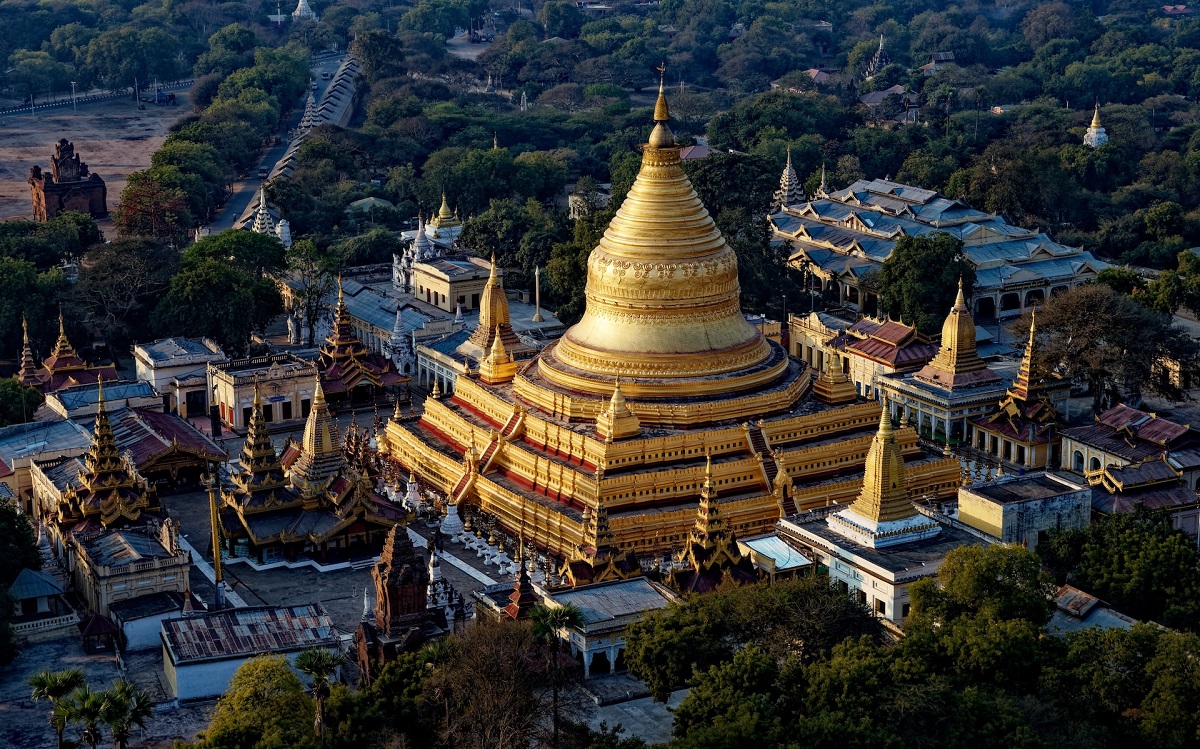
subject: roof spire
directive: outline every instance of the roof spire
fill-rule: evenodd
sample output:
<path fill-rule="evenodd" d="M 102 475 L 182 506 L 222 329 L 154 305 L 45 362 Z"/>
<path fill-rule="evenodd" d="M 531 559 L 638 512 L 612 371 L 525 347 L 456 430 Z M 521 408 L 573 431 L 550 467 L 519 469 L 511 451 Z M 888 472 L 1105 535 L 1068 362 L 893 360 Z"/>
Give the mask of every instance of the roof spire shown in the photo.
<path fill-rule="evenodd" d="M 670 117 L 665 91 L 665 62 L 656 69 L 660 72 L 660 85 L 657 99 L 655 104 L 653 117 L 655 125 L 648 142 L 649 147 L 657 149 L 673 147 L 675 143 L 674 135 L 669 128 L 668 124 Z"/>
<path fill-rule="evenodd" d="M 953 310 L 962 312 L 967 310 L 963 288 L 963 278 L 960 273 L 958 280 L 958 287 L 956 301 Z"/>

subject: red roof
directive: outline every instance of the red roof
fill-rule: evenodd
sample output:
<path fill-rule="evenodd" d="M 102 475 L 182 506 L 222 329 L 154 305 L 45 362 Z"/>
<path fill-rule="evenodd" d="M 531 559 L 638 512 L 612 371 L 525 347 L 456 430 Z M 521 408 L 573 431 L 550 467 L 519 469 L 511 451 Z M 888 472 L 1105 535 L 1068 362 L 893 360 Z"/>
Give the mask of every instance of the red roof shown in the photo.
<path fill-rule="evenodd" d="M 1117 429 L 1128 428 L 1139 439 L 1161 445 L 1165 445 L 1189 432 L 1188 427 L 1156 416 L 1122 404 L 1115 407 L 1097 417 L 1098 422 Z"/>

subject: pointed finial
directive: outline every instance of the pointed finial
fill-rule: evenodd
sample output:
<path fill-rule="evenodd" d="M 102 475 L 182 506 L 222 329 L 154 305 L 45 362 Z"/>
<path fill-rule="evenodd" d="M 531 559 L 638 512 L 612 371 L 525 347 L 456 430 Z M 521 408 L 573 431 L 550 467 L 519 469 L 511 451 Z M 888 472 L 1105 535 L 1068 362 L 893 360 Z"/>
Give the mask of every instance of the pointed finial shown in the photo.
<path fill-rule="evenodd" d="M 819 191 L 823 193 L 827 191 L 826 174 L 826 167 L 825 162 L 822 162 L 821 171 L 821 179 L 819 187 Z"/>
<path fill-rule="evenodd" d="M 65 331 L 64 318 L 61 305 L 59 305 L 58 319 L 59 327 L 59 334 L 60 338 L 65 338 Z"/>
<path fill-rule="evenodd" d="M 97 400 L 98 410 L 102 412 L 104 409 L 103 375 L 99 375 L 97 380 L 98 390 Z"/>
<path fill-rule="evenodd" d="M 957 295 L 954 307 L 954 310 L 959 311 L 965 311 L 967 308 L 963 288 L 963 277 L 960 275 L 958 279 L 958 286 Z"/>
<path fill-rule="evenodd" d="M 1101 128 L 1100 113 L 1100 108 L 1097 99 L 1095 106 L 1093 118 L 1091 122 L 1091 128 L 1096 129 Z"/>
<path fill-rule="evenodd" d="M 317 371 L 314 376 L 315 382 L 313 400 L 310 409 L 315 411 L 318 407 L 325 407 L 325 399 L 319 371 Z"/>
<path fill-rule="evenodd" d="M 343 280 L 340 272 L 338 275 L 338 301 L 339 305 L 344 304 Z"/>
<path fill-rule="evenodd" d="M 877 436 L 886 440 L 890 440 L 893 436 L 893 427 L 889 408 L 886 395 L 880 394 L 881 411 L 880 424 Z"/>
<path fill-rule="evenodd" d="M 669 110 L 665 94 L 665 71 L 666 69 L 665 62 L 656 68 L 660 73 L 660 85 L 658 95 L 655 106 L 653 118 L 655 122 L 664 123 L 669 122 Z"/>
<path fill-rule="evenodd" d="M 712 475 L 712 471 L 711 452 L 706 452 L 705 479 L 705 483 L 711 485 Z"/>
<path fill-rule="evenodd" d="M 25 315 L 22 312 L 23 343 L 25 347 L 29 347 L 29 340 L 27 322 Z"/>
<path fill-rule="evenodd" d="M 261 406 L 259 383 L 256 377 L 253 386 L 253 399 L 252 404 L 256 410 Z"/>
<path fill-rule="evenodd" d="M 786 164 L 787 168 L 791 168 L 792 164 L 790 143 L 787 146 L 786 153 L 787 155 L 786 160 Z"/>
<path fill-rule="evenodd" d="M 498 138 L 496 133 L 494 130 L 493 137 L 493 150 L 498 150 Z"/>

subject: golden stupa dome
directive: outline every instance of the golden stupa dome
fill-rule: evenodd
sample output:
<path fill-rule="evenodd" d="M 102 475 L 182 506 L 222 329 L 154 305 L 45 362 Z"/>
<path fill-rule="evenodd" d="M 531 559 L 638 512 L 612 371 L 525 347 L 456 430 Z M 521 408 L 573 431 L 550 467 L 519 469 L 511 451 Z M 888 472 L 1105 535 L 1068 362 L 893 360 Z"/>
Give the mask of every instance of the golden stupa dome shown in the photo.
<path fill-rule="evenodd" d="M 683 172 L 679 150 L 668 125 L 669 114 L 662 83 L 655 109 L 655 127 L 643 151 L 641 168 L 633 186 L 589 259 L 585 311 L 581 320 L 539 358 L 539 370 L 546 379 L 561 386 L 608 396 L 618 376 L 631 397 L 725 394 L 760 386 L 780 376 L 787 367 L 786 358 L 774 355 L 769 342 L 741 315 L 737 260 Z M 698 385 L 697 378 L 716 378 L 720 380 Z M 691 380 L 685 388 L 678 384 L 683 377 Z"/>

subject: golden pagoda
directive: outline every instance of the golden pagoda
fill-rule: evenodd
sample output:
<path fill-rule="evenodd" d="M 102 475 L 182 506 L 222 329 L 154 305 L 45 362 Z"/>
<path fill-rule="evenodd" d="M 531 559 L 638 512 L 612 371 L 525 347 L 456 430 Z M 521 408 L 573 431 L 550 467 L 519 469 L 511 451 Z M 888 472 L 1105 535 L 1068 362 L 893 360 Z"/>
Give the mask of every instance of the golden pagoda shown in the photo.
<path fill-rule="evenodd" d="M 861 472 L 879 414 L 879 404 L 866 402 L 830 407 L 810 398 L 814 373 L 744 319 L 740 308 L 737 259 L 687 180 L 670 128 L 667 102 L 661 84 L 653 127 L 636 180 L 588 262 L 585 314 L 563 337 L 505 372 L 493 364 L 457 378 L 453 394 L 426 399 L 419 419 L 392 419 L 386 427 L 389 458 L 447 497 L 452 509 L 467 518 L 466 505 L 494 516 L 507 535 L 524 538 L 565 563 L 581 560 L 581 550 L 603 545 L 592 526 L 603 517 L 614 549 L 642 557 L 680 551 L 689 542 L 702 501 L 729 532 L 746 535 L 770 531 L 780 516 L 854 498 L 861 488 Z M 924 493 L 949 495 L 959 484 L 958 462 L 924 458 L 912 429 L 901 429 L 895 442 L 908 460 L 908 481 Z M 488 303 L 475 334 L 485 351 L 512 352 L 505 337 L 495 346 L 501 311 Z"/>
<path fill-rule="evenodd" d="M 965 299 L 962 280 L 960 276 L 956 301 L 943 324 L 940 349 L 933 359 L 916 373 L 915 377 L 938 385 L 947 389 L 958 387 L 975 387 L 999 382 L 1000 378 L 988 368 L 977 352 L 975 324 Z"/>
<path fill-rule="evenodd" d="M 813 387 L 814 395 L 819 401 L 830 405 L 834 405 L 854 402 L 858 397 L 856 389 L 848 374 L 844 371 L 841 352 L 836 351 L 828 357 L 825 369 L 815 382 Z"/>
<path fill-rule="evenodd" d="M 67 532 L 75 536 L 88 535 L 114 527 L 133 525 L 144 520 L 161 519 L 161 507 L 155 490 L 140 474 L 128 458 L 120 454 L 104 401 L 103 383 L 99 380 L 97 411 L 91 444 L 83 459 L 83 469 L 62 493 L 55 520 L 60 533 Z"/>
<path fill-rule="evenodd" d="M 390 358 L 369 350 L 355 332 L 345 300 L 342 278 L 338 277 L 338 297 L 330 333 L 320 348 L 320 355 L 317 362 L 323 389 L 333 398 L 341 397 L 351 401 L 377 398 L 381 391 L 394 391 L 397 399 L 407 397 L 407 387 L 412 378 L 400 373 Z"/>
<path fill-rule="evenodd" d="M 848 509 L 829 516 L 828 522 L 838 533 L 865 546 L 876 548 L 930 538 L 940 532 L 941 526 L 936 522 L 920 514 L 909 495 L 903 456 L 896 442 L 889 410 L 885 400 L 881 413 L 879 427 L 868 453 L 862 491 Z"/>
<path fill-rule="evenodd" d="M 1058 432 L 1061 422 L 1053 401 L 1052 391 L 1060 393 L 1064 399 L 1070 383 L 1060 378 L 1043 378 L 1035 376 L 1034 365 L 1036 338 L 1036 311 L 1031 316 L 1028 340 L 1016 378 L 992 412 L 970 422 L 971 433 L 970 442 L 974 447 L 998 458 L 1031 468 L 1041 468 L 1056 462 L 1060 439 Z"/>
<path fill-rule="evenodd" d="M 672 568 L 666 583 L 681 593 L 706 592 L 714 589 L 727 578 L 739 584 L 755 583 L 757 579 L 750 559 L 742 555 L 733 532 L 727 529 L 721 515 L 712 473 L 711 457 L 706 457 L 705 475 L 694 525 L 689 534 L 687 546 L 675 559 L 687 566 Z"/>
<path fill-rule="evenodd" d="M 434 237 L 448 236 L 455 239 L 461 231 L 461 223 L 449 206 L 445 192 L 443 189 L 441 204 L 437 214 L 428 223 Z"/>

